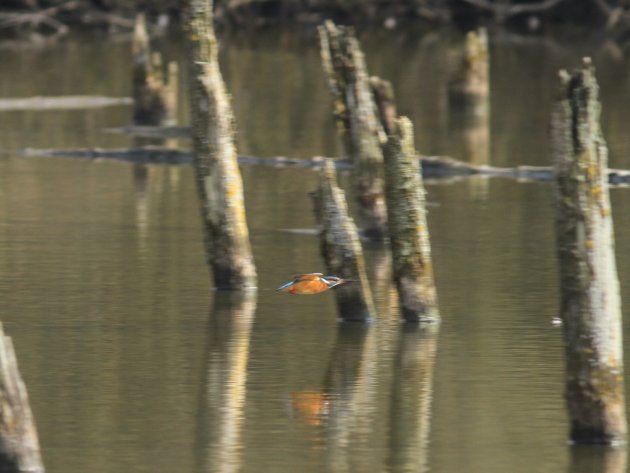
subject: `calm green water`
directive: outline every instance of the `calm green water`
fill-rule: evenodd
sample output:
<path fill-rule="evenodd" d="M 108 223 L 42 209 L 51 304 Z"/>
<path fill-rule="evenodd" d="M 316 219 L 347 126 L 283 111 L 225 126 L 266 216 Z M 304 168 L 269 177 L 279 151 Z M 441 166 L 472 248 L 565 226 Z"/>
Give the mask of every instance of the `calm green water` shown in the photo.
<path fill-rule="evenodd" d="M 333 294 L 291 299 L 271 290 L 295 273 L 322 269 L 316 237 L 283 231 L 314 227 L 308 192 L 315 187 L 315 174 L 303 169 L 243 168 L 249 224 L 261 286 L 251 298 L 213 293 L 203 258 L 201 231 L 191 168 L 181 167 L 136 168 L 122 163 L 24 158 L 9 153 L 0 157 L 0 319 L 14 341 L 35 414 L 47 470 L 52 473 L 99 472 L 422 472 L 457 473 L 625 471 L 625 453 L 567 448 L 563 398 L 561 332 L 550 324 L 558 309 L 551 190 L 547 184 L 478 179 L 428 185 L 429 220 L 443 324 L 437 333 L 399 325 L 387 273 L 388 257 L 376 248 L 366 248 L 380 317 L 369 328 L 337 324 Z M 612 167 L 630 167 L 629 61 L 609 49 L 495 41 L 492 46 L 492 116 L 489 131 L 463 131 L 447 108 L 448 60 L 458 49 L 458 40 L 447 35 L 412 36 L 389 32 L 363 38 L 371 73 L 393 80 L 401 113 L 410 115 L 416 125 L 417 147 L 426 154 L 442 154 L 504 166 L 549 163 L 547 128 L 557 69 L 574 65 L 582 54 L 593 54 L 602 88 L 604 133 L 609 141 Z M 243 155 L 335 156 L 336 142 L 314 35 L 269 31 L 256 37 L 223 41 L 222 64 L 239 123 L 238 144 Z M 42 50 L 1 50 L 0 97 L 90 94 L 127 96 L 130 88 L 129 43 L 84 38 Z M 129 125 L 129 106 L 82 111 L 8 112 L 0 113 L 0 148 L 42 147 L 129 146 L 130 138 L 102 133 L 101 128 Z M 613 190 L 619 272 L 625 305 L 630 307 L 630 190 Z M 176 41 L 160 41 L 169 60 L 183 55 Z"/>

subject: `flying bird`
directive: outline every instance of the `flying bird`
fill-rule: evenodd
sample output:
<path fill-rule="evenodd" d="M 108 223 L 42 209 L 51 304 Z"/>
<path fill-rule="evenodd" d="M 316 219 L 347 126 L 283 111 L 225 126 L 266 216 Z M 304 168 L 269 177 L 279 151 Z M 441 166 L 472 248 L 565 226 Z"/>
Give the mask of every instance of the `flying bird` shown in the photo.
<path fill-rule="evenodd" d="M 281 292 L 289 294 L 306 295 L 321 293 L 339 285 L 349 282 L 355 282 L 352 280 L 344 279 L 334 276 L 324 276 L 323 273 L 310 273 L 308 274 L 303 274 L 295 275 L 291 281 L 284 284 L 276 289 L 277 292 Z"/>

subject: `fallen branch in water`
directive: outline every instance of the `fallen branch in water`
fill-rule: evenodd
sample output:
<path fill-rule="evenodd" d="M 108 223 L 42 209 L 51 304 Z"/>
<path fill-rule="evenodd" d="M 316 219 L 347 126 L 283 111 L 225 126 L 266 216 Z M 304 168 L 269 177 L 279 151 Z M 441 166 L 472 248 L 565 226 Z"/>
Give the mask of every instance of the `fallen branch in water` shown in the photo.
<path fill-rule="evenodd" d="M 112 160 L 138 164 L 188 165 L 192 163 L 192 154 L 186 151 L 156 147 L 107 149 L 101 148 L 45 149 L 26 148 L 19 150 L 0 150 L 1 154 L 15 154 L 26 157 L 80 158 L 98 160 Z M 429 180 L 460 179 L 473 176 L 509 178 L 524 182 L 535 181 L 551 181 L 554 177 L 552 168 L 545 166 L 519 166 L 508 168 L 471 164 L 448 157 L 434 156 L 420 156 L 424 179 Z M 274 167 L 294 167 L 320 169 L 327 158 L 319 156 L 308 158 L 238 156 L 239 165 L 260 165 Z M 610 186 L 630 186 L 630 170 L 608 169 Z M 336 169 L 351 169 L 351 164 L 344 160 L 335 160 Z"/>
<path fill-rule="evenodd" d="M 60 96 L 56 97 L 36 96 L 36 97 L 0 99 L 0 111 L 42 110 L 82 109 L 106 107 L 108 106 L 127 105 L 133 102 L 131 98 L 127 97 L 82 96 Z"/>
<path fill-rule="evenodd" d="M 183 138 L 190 139 L 191 137 L 191 130 L 190 126 L 127 126 L 129 127 L 109 128 L 101 130 L 106 133 L 121 134 L 128 135 L 133 137 L 148 138 L 175 139 Z"/>

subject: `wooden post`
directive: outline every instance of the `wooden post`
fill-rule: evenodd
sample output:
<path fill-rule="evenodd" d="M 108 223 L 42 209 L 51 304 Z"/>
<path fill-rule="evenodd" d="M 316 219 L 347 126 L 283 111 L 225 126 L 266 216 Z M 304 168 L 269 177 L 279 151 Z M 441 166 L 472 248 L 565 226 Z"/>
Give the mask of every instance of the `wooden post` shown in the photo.
<path fill-rule="evenodd" d="M 344 157 L 354 164 L 353 183 L 354 190 L 365 226 L 364 235 L 376 240 L 384 238 L 387 218 L 383 192 L 382 164 L 383 160 L 381 145 L 385 138 L 385 134 L 380 124 L 371 89 L 363 54 L 352 29 L 347 27 L 339 27 L 327 20 L 319 29 L 320 46 L 323 65 L 333 99 L 334 115 L 338 133 L 341 139 Z"/>
<path fill-rule="evenodd" d="M 5 335 L 0 323 L 0 471 L 13 472 L 43 472 L 44 468 L 41 459 L 38 437 L 28 398 L 27 390 L 18 369 L 16 356 L 11 338 Z"/>
<path fill-rule="evenodd" d="M 133 77 L 132 92 L 134 101 L 133 114 L 134 125 L 149 125 L 153 126 L 173 124 L 176 113 L 176 102 L 171 98 L 176 95 L 176 82 L 172 84 L 165 81 L 162 69 L 161 54 L 151 52 L 149 37 L 146 26 L 145 14 L 139 13 L 136 17 L 132 46 L 133 64 Z"/>
<path fill-rule="evenodd" d="M 319 186 L 313 195 L 316 219 L 321 227 L 321 251 L 328 273 L 346 279 L 356 280 L 338 287 L 334 289 L 340 316 L 343 321 L 368 321 L 375 312 L 374 306 L 365 268 L 364 258 L 356 227 L 352 218 L 348 215 L 348 211 L 344 193 L 338 186 L 334 164 L 332 160 L 326 160 L 320 174 Z"/>
<path fill-rule="evenodd" d="M 429 234 L 426 220 L 425 193 L 420 166 L 413 142 L 413 125 L 407 117 L 400 117 L 396 124 L 396 130 L 389 137 L 384 150 L 387 206 L 389 219 L 389 231 L 393 260 L 393 268 L 394 278 L 399 296 L 401 315 L 407 322 L 430 321 L 439 320 L 437 300 L 432 267 Z"/>
<path fill-rule="evenodd" d="M 563 70 L 560 74 L 560 91 L 552 119 L 555 173 L 556 177 L 556 221 L 561 300 L 560 314 L 563 324 L 567 369 L 566 374 L 566 397 L 570 420 L 570 440 L 576 443 L 615 444 L 625 441 L 627 430 L 624 395 L 621 307 L 614 251 L 614 238 L 607 177 L 607 148 L 599 125 L 600 107 L 598 99 L 598 87 L 590 60 L 586 58 L 582 67 L 570 75 Z"/>
<path fill-rule="evenodd" d="M 256 272 L 250 245 L 245 211 L 242 180 L 237 161 L 237 152 L 234 134 L 234 117 L 229 97 L 219 69 L 218 58 L 218 47 L 213 28 L 212 4 L 211 0 L 191 0 L 187 33 L 190 52 L 190 66 L 193 157 L 204 226 L 208 259 L 213 272 L 215 286 L 220 289 L 241 289 L 256 286 Z"/>
<path fill-rule="evenodd" d="M 380 123 L 386 135 L 390 135 L 395 127 L 395 122 L 397 118 L 397 113 L 395 103 L 394 91 L 391 82 L 380 78 L 376 76 L 372 76 L 370 79 L 370 84 Z"/>
<path fill-rule="evenodd" d="M 489 54 L 487 33 L 484 28 L 477 31 L 471 31 L 466 36 L 463 55 L 452 80 L 449 85 L 449 93 L 451 105 L 467 107 L 472 115 L 482 116 L 488 113 L 489 91 Z"/>

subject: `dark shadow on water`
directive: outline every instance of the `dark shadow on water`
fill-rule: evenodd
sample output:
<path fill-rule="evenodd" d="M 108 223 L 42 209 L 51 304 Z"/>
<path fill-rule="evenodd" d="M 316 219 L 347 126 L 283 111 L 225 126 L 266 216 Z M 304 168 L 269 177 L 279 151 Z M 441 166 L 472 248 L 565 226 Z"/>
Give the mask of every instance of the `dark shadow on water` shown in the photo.
<path fill-rule="evenodd" d="M 201 377 L 195 451 L 198 455 L 195 471 L 211 473 L 230 472 L 240 471 L 243 449 L 242 435 L 246 397 L 247 366 L 249 358 L 250 338 L 257 302 L 257 293 L 253 292 L 216 292 L 209 316 L 207 345 L 204 370 Z"/>

